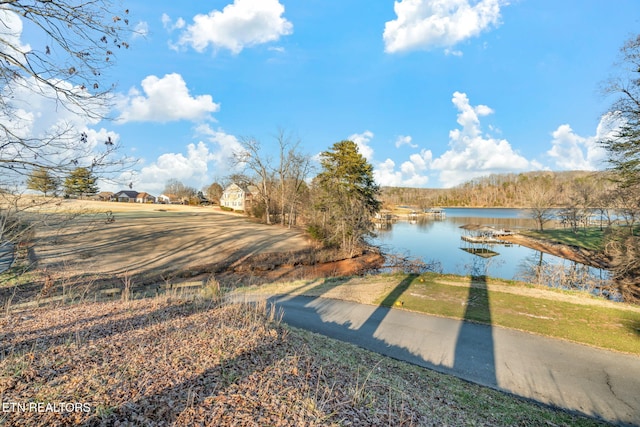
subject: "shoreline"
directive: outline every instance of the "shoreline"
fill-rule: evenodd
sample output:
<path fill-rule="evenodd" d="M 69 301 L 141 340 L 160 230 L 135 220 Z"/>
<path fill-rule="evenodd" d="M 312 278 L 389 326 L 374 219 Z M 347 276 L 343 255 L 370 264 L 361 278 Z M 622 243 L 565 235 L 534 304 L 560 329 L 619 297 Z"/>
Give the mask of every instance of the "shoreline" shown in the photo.
<path fill-rule="evenodd" d="M 565 259 L 587 265 L 591 267 L 608 270 L 612 267 L 609 259 L 605 254 L 584 248 L 547 241 L 526 236 L 519 234 L 508 236 L 501 236 L 499 239 L 523 246 Z"/>

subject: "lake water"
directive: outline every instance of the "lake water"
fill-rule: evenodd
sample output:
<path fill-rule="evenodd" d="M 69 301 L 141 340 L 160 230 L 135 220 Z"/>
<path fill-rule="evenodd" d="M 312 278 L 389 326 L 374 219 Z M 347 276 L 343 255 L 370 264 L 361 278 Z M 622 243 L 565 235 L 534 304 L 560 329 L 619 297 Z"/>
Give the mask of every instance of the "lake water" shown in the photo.
<path fill-rule="evenodd" d="M 419 259 L 432 265 L 436 271 L 462 275 L 485 275 L 493 277 L 539 283 L 566 288 L 572 287 L 588 289 L 601 288 L 603 283 L 609 277 L 607 272 L 589 267 L 570 261 L 517 245 L 504 245 L 472 244 L 464 241 L 460 238 L 466 232 L 459 227 L 469 224 L 475 224 L 515 230 L 536 227 L 535 221 L 527 217 L 527 211 L 519 209 L 491 209 L 447 208 L 445 218 L 439 219 L 423 215 L 416 221 L 409 221 L 405 218 L 384 228 L 377 230 L 377 237 L 372 241 L 375 245 L 380 246 L 385 253 L 393 253 Z"/>

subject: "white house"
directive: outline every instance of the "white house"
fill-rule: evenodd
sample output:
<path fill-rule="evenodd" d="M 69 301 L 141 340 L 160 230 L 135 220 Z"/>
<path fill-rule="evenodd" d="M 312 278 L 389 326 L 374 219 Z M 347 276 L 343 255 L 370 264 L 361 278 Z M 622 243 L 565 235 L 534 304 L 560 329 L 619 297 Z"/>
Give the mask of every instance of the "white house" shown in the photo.
<path fill-rule="evenodd" d="M 230 208 L 234 210 L 240 210 L 245 211 L 250 207 L 253 202 L 254 198 L 258 193 L 257 187 L 249 185 L 250 186 L 241 186 L 233 183 L 224 190 L 220 200 L 220 206 Z"/>
<path fill-rule="evenodd" d="M 171 194 L 162 194 L 157 197 L 157 201 L 158 203 L 169 204 L 178 204 L 182 203 L 182 201 L 178 196 Z"/>
<path fill-rule="evenodd" d="M 145 192 L 142 192 L 137 194 L 135 201 L 138 203 L 155 203 L 156 201 L 156 197 L 150 194 Z"/>

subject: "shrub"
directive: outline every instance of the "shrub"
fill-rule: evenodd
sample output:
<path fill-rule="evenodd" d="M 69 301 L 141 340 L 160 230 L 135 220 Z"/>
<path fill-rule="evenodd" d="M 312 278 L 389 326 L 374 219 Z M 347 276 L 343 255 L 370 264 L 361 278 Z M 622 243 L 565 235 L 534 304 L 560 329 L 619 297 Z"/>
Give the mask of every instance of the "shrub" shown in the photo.
<path fill-rule="evenodd" d="M 307 231 L 311 237 L 315 240 L 322 241 L 324 238 L 324 231 L 322 227 L 318 225 L 313 224 L 308 227 L 307 226 Z"/>
<path fill-rule="evenodd" d="M 262 219 L 266 218 L 266 207 L 264 203 L 256 203 L 251 206 L 250 211 L 250 215 L 255 218 Z"/>

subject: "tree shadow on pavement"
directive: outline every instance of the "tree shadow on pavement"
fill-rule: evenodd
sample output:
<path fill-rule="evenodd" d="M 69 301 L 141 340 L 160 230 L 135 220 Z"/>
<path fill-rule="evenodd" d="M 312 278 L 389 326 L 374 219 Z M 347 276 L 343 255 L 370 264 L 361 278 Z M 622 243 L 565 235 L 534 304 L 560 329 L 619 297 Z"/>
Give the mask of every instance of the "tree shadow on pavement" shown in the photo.
<path fill-rule="evenodd" d="M 491 387 L 497 387 L 494 348 L 489 300 L 486 278 L 481 277 L 470 284 L 464 318 L 462 322 L 436 317 L 423 318 L 413 313 L 392 308 L 402 304 L 402 296 L 420 275 L 412 274 L 404 277 L 378 305 L 374 306 L 324 298 L 320 296 L 276 296 L 268 299 L 277 305 L 283 304 L 284 309 L 283 320 L 293 326 L 324 334 L 333 338 L 349 342 L 384 355 L 461 377 Z"/>
<path fill-rule="evenodd" d="M 497 387 L 493 336 L 492 332 L 489 296 L 486 277 L 485 275 L 474 278 L 471 282 L 465 308 L 464 318 L 458 334 L 455 347 L 454 364 L 453 369 L 458 372 L 478 378 L 480 382 L 488 386 Z"/>

